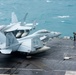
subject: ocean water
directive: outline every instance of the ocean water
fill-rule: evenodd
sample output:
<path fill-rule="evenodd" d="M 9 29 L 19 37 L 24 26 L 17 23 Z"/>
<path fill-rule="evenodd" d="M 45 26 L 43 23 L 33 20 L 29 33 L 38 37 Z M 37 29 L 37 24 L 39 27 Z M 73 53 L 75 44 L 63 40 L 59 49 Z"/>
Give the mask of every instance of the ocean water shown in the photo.
<path fill-rule="evenodd" d="M 73 32 L 76 32 L 76 0 L 0 0 L 0 25 L 4 25 L 2 24 L 6 25 L 10 23 L 11 21 L 11 13 L 14 12 L 17 14 L 19 22 L 20 21 L 22 21 L 25 14 L 28 12 L 28 16 L 27 17 L 26 22 L 33 22 L 35 19 L 39 24 L 34 31 L 41 29 L 46 29 L 52 31 L 57 31 L 62 33 L 62 36 L 73 36 Z"/>

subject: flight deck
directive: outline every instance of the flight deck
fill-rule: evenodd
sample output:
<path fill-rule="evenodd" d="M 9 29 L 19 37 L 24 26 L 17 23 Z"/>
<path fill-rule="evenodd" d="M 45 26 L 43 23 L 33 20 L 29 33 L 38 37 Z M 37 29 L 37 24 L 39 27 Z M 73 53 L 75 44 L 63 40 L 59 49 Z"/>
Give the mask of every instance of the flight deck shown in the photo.
<path fill-rule="evenodd" d="M 45 52 L 32 55 L 31 55 L 27 57 L 26 54 L 17 52 L 15 52 L 9 55 L 6 55 L 0 54 L 0 75 L 76 75 L 76 41 L 74 41 L 71 39 L 55 38 L 54 39 L 50 39 L 47 43 L 48 46 L 50 46 L 50 49 Z"/>

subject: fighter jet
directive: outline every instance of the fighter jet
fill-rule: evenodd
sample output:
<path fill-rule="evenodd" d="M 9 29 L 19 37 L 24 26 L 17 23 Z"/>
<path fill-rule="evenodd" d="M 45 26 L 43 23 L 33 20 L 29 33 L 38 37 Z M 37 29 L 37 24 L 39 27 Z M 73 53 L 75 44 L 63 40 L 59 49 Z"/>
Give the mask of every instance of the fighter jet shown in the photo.
<path fill-rule="evenodd" d="M 42 52 L 47 50 L 51 48 L 49 47 L 47 47 L 47 46 L 43 44 L 42 40 L 40 38 L 44 36 L 49 37 L 49 38 L 56 37 L 60 35 L 60 33 L 55 33 L 57 34 L 53 33 L 55 34 L 52 33 L 52 34 L 47 30 L 43 30 L 45 29 L 41 30 L 40 30 L 32 34 L 22 38 L 17 39 L 13 34 L 12 32 L 5 32 L 5 34 L 1 33 L 3 34 L 2 37 L 6 36 L 5 37 L 6 40 L 5 43 L 1 43 L 0 46 L 0 50 L 2 54 L 12 54 L 10 53 L 16 51 L 23 52 L 30 54 Z"/>
<path fill-rule="evenodd" d="M 31 35 L 39 35 L 40 36 L 40 40 L 44 42 L 48 41 L 50 38 L 58 37 L 62 34 L 59 32 L 51 31 L 44 29 L 40 29 L 42 30 L 39 30 Z M 44 36 L 44 34 L 45 34 L 45 35 Z"/>
<path fill-rule="evenodd" d="M 24 18 L 22 22 L 18 22 L 18 20 L 16 15 L 13 11 L 12 14 L 11 20 L 12 22 L 8 25 L 1 25 L 0 27 L 0 31 L 4 32 L 7 31 L 13 31 L 14 35 L 18 38 L 19 37 L 23 37 L 29 34 L 30 31 L 36 27 L 36 25 L 37 25 L 39 24 L 34 21 L 33 23 L 27 23 L 25 22 L 26 18 L 26 17 L 28 13 L 26 13 Z"/>

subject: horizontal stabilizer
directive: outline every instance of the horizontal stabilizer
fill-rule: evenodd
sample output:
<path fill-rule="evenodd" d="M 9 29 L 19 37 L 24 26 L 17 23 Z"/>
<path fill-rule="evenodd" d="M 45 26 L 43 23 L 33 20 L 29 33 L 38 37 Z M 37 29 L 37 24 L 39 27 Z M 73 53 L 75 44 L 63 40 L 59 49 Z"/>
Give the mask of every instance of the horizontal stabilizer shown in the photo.
<path fill-rule="evenodd" d="M 6 49 L 4 50 L 0 50 L 1 53 L 4 54 L 11 54 L 12 50 L 10 49 Z"/>

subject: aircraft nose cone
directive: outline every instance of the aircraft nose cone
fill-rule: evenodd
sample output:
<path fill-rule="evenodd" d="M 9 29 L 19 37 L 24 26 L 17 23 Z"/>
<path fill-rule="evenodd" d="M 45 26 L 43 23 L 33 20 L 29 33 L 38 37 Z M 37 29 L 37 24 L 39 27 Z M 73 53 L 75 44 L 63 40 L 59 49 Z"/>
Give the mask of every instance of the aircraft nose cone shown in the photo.
<path fill-rule="evenodd" d="M 52 31 L 51 33 L 51 37 L 57 37 L 61 35 L 61 33 L 60 32 L 56 32 Z"/>
<path fill-rule="evenodd" d="M 55 32 L 56 35 L 60 35 L 62 33 L 58 32 Z"/>
<path fill-rule="evenodd" d="M 56 35 L 61 34 L 60 32 L 56 32 L 52 31 L 51 33 Z"/>

